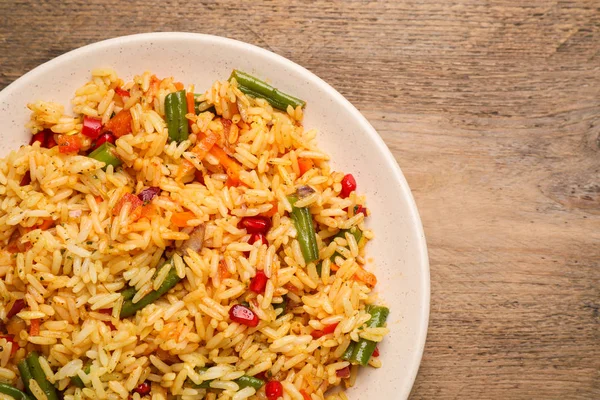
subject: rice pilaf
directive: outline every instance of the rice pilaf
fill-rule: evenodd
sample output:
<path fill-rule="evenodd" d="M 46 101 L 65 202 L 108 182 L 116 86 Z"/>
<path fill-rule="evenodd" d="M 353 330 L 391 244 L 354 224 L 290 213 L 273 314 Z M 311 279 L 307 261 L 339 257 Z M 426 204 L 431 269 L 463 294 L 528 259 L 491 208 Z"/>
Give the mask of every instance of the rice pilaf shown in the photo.
<path fill-rule="evenodd" d="M 189 398 L 224 399 L 346 399 L 345 393 L 326 394 L 332 386 L 352 386 L 360 365 L 381 366 L 374 346 L 386 335 L 385 316 L 375 325 L 373 288 L 377 278 L 366 269 L 365 245 L 374 235 L 365 225 L 365 197 L 357 195 L 354 177 L 330 169 L 327 155 L 318 148 L 316 131 L 302 128 L 303 105 L 282 107 L 249 91 L 235 78 L 216 82 L 203 95 L 171 78 L 159 79 L 148 71 L 126 83 L 111 69 L 92 70 L 92 79 L 76 91 L 71 104 L 75 117 L 66 115 L 63 105 L 41 101 L 30 104 L 32 144 L 18 148 L 0 161 L 0 288 L 2 331 L 0 338 L 0 380 L 40 400 L 54 400 L 53 390 L 60 391 L 66 400 L 92 399 Z M 45 378 L 22 379 L 23 371 L 35 371 L 34 364 L 40 367 Z"/>

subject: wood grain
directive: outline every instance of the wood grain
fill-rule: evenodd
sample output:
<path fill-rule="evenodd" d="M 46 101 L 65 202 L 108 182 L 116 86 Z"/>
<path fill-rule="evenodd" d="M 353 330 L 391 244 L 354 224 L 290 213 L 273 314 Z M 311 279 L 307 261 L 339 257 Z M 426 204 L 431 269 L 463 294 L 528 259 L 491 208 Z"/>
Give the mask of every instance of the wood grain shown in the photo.
<path fill-rule="evenodd" d="M 305 66 L 333 85 L 364 113 L 391 148 L 412 187 L 425 227 L 431 258 L 432 297 L 430 329 L 423 362 L 412 395 L 412 399 L 600 399 L 600 3 L 596 0 L 564 1 L 460 0 L 436 1 L 314 1 L 162 2 L 99 0 L 93 1 L 0 1 L 0 89 L 39 64 L 72 49 L 104 38 L 149 31 L 192 31 L 227 36 L 267 48 Z"/>

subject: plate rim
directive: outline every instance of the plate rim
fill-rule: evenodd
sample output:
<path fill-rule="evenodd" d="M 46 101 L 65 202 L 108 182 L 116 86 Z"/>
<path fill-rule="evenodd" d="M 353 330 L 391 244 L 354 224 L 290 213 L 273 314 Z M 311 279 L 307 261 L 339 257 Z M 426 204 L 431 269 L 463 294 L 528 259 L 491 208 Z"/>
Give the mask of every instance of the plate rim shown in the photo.
<path fill-rule="evenodd" d="M 391 169 L 394 176 L 409 207 L 409 214 L 415 223 L 410 225 L 418 240 L 418 252 L 421 262 L 417 267 L 421 270 L 420 288 L 421 316 L 417 329 L 418 335 L 415 352 L 410 364 L 410 387 L 407 388 L 406 397 L 411 393 L 423 358 L 430 316 L 431 289 L 430 284 L 430 266 L 426 239 L 421 219 L 413 194 L 399 165 L 389 148 L 375 129 L 363 114 L 347 99 L 327 82 L 306 68 L 287 58 L 264 48 L 238 40 L 210 34 L 187 32 L 167 31 L 169 32 L 156 32 L 140 33 L 116 37 L 95 42 L 76 48 L 51 59 L 30 70 L 12 82 L 0 91 L 0 99 L 7 97 L 21 85 L 38 75 L 69 58 L 76 57 L 106 47 L 134 42 L 142 43 L 154 40 L 197 40 L 211 42 L 217 44 L 221 43 L 251 51 L 278 62 L 308 78 L 313 83 L 317 85 L 356 116 L 361 128 L 375 144 L 378 150 L 385 158 L 385 162 Z"/>

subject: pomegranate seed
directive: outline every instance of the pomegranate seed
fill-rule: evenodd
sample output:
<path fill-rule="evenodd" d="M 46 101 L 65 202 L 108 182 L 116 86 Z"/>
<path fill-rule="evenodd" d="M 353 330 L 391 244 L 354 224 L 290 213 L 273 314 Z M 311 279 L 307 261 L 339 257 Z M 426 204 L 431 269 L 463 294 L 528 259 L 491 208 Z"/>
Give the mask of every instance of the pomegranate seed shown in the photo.
<path fill-rule="evenodd" d="M 354 215 L 356 215 L 360 213 L 364 213 L 363 214 L 366 218 L 367 214 L 367 209 L 361 205 L 356 205 L 354 208 Z"/>
<path fill-rule="evenodd" d="M 31 178 L 30 171 L 27 171 L 20 182 L 20 187 L 28 185 L 31 183 Z"/>
<path fill-rule="evenodd" d="M 271 381 L 266 384 L 265 389 L 265 393 L 268 400 L 276 400 L 281 397 L 283 396 L 283 388 L 282 384 L 278 381 Z"/>
<path fill-rule="evenodd" d="M 343 178 L 341 182 L 342 188 L 340 193 L 340 197 L 345 198 L 347 198 L 350 194 L 352 192 L 356 190 L 357 186 L 356 182 L 354 178 L 351 174 L 346 174 Z"/>
<path fill-rule="evenodd" d="M 229 313 L 230 319 L 235 322 L 248 326 L 252 327 L 256 327 L 259 323 L 259 319 L 256 315 L 251 309 L 240 304 L 236 304 L 230 308 Z"/>
<path fill-rule="evenodd" d="M 102 119 L 93 118 L 86 115 L 83 120 L 83 125 L 81 133 L 86 136 L 92 139 L 96 139 L 100 134 L 102 126 Z"/>
<path fill-rule="evenodd" d="M 264 234 L 267 233 L 271 226 L 271 220 L 266 217 L 257 216 L 253 217 L 245 217 L 240 221 L 241 227 L 245 228 L 248 233 L 260 233 Z"/>
<path fill-rule="evenodd" d="M 46 146 L 49 150 L 50 149 L 58 145 L 55 139 L 54 138 L 54 134 L 53 132 L 49 130 L 45 130 L 46 134 Z"/>
<path fill-rule="evenodd" d="M 45 147 L 46 143 L 46 131 L 44 130 L 45 131 L 41 131 L 33 135 L 31 139 L 29 144 L 32 145 L 36 142 L 38 142 L 40 143 L 40 147 Z"/>
<path fill-rule="evenodd" d="M 252 291 L 259 294 L 264 293 L 268 278 L 267 277 L 263 271 L 257 271 L 255 276 L 251 281 L 249 288 Z"/>
<path fill-rule="evenodd" d="M 134 393 L 135 392 L 143 396 L 149 394 L 151 390 L 151 387 L 149 383 L 147 382 L 143 382 L 134 389 Z"/>
<path fill-rule="evenodd" d="M 340 369 L 336 371 L 336 376 L 340 377 L 341 378 L 349 378 L 350 376 L 350 368 L 351 367 L 347 366 L 344 368 Z"/>
<path fill-rule="evenodd" d="M 261 233 L 254 233 L 250 236 L 249 243 L 252 244 L 253 244 L 258 241 L 261 241 L 262 244 L 269 245 L 268 240 L 267 240 L 265 235 Z"/>
<path fill-rule="evenodd" d="M 115 138 L 113 134 L 107 132 L 102 134 L 101 134 L 92 145 L 92 147 L 90 150 L 90 152 L 96 149 L 102 145 L 103 143 L 108 142 L 112 144 L 114 144 L 116 139 Z"/>
<path fill-rule="evenodd" d="M 378 347 L 375 347 L 374 352 L 372 354 L 373 357 L 379 357 L 380 353 L 379 352 Z"/>
<path fill-rule="evenodd" d="M 11 318 L 17 314 L 22 310 L 25 308 L 26 304 L 24 299 L 17 299 L 14 303 L 9 311 L 6 316 L 7 320 Z"/>

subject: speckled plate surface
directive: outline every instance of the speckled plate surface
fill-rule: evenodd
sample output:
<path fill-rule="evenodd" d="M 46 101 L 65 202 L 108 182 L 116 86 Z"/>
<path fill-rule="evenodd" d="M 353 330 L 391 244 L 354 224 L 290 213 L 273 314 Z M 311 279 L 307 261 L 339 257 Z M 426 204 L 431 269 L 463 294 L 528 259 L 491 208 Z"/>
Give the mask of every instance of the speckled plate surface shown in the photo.
<path fill-rule="evenodd" d="M 152 33 L 117 38 L 89 45 L 58 57 L 32 70 L 0 92 L 0 155 L 4 156 L 11 150 L 29 141 L 30 135 L 24 126 L 30 116 L 26 103 L 39 99 L 49 100 L 68 105 L 75 90 L 89 79 L 91 70 L 98 67 L 112 67 L 126 80 L 148 69 L 158 76 L 172 76 L 186 84 L 193 83 L 199 88 L 207 87 L 216 79 L 226 79 L 234 67 L 265 79 L 280 89 L 307 101 L 304 126 L 318 129 L 320 146 L 331 155 L 332 165 L 336 169 L 352 173 L 356 178 L 360 192 L 366 193 L 371 214 L 368 223 L 377 236 L 367 247 L 371 266 L 379 280 L 377 289 L 381 298 L 392 310 L 387 324 L 392 331 L 380 346 L 383 367 L 379 369 L 365 368 L 359 375 L 356 386 L 348 390 L 350 399 L 403 399 L 408 397 L 419 367 L 426 336 L 429 312 L 429 268 L 425 239 L 418 212 L 407 183 L 391 153 L 375 130 L 353 105 L 325 82 L 304 68 L 282 57 L 261 48 L 225 38 L 191 33 Z"/>

